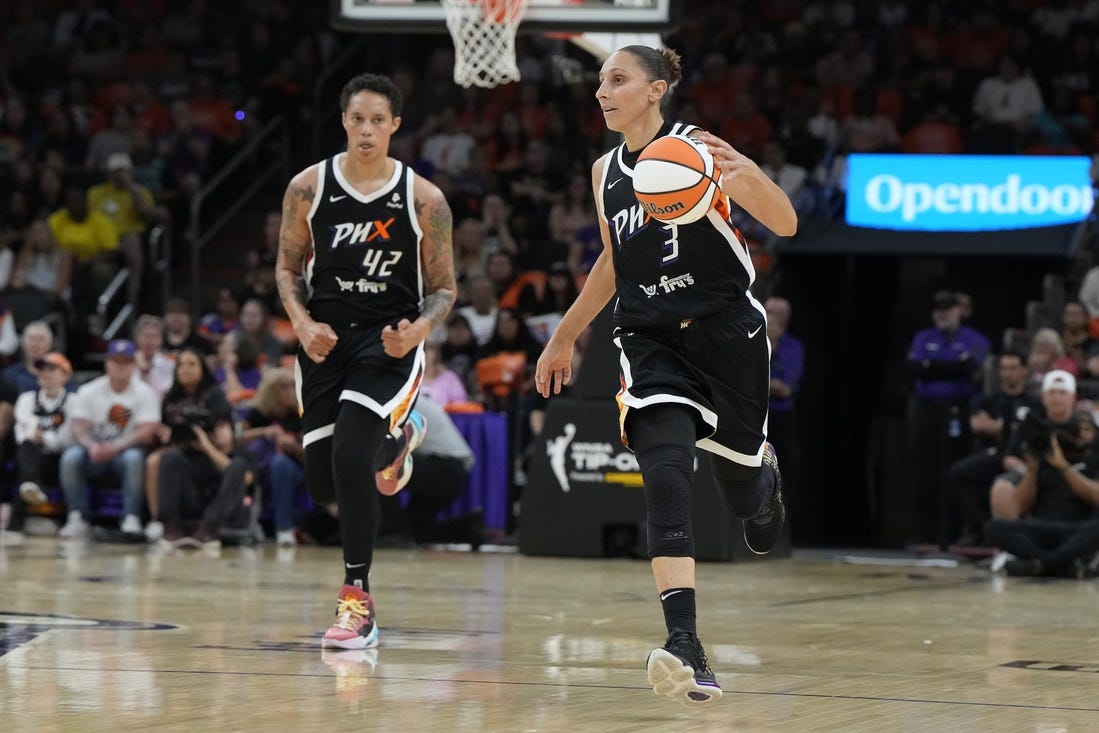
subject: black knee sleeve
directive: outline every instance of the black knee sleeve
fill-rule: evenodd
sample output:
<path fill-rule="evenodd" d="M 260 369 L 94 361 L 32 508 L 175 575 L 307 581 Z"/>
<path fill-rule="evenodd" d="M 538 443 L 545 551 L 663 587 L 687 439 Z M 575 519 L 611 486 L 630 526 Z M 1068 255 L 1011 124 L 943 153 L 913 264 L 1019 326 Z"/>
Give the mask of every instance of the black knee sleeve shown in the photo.
<path fill-rule="evenodd" d="M 647 513 L 647 537 L 649 557 L 693 557 L 695 551 L 691 518 L 691 492 L 693 483 L 694 463 L 695 420 L 690 408 L 680 405 L 659 405 L 631 412 L 628 428 L 631 441 L 643 476 Z"/>
<path fill-rule="evenodd" d="M 757 467 L 745 466 L 717 456 L 712 456 L 711 460 L 713 476 L 717 489 L 734 516 L 741 519 L 748 519 L 757 515 L 770 500 L 775 481 L 775 474 L 770 466 L 764 465 Z"/>

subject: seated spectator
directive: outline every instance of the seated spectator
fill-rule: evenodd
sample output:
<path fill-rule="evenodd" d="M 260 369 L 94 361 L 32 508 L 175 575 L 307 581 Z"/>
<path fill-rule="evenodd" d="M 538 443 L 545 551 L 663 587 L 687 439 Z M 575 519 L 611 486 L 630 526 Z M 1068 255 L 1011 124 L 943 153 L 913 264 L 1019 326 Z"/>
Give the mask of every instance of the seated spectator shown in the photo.
<path fill-rule="evenodd" d="M 435 342 L 429 341 L 424 344 L 425 354 L 425 369 L 421 389 L 421 393 L 440 405 L 445 406 L 452 403 L 463 403 L 469 401 L 468 394 L 460 377 L 454 372 L 447 368 L 442 359 L 440 345 Z"/>
<path fill-rule="evenodd" d="M 582 244 L 579 232 L 597 225 L 597 221 L 591 189 L 590 175 L 585 172 L 576 172 L 571 175 L 567 186 L 561 199 L 551 206 L 549 216 L 549 235 L 552 241 L 564 243 L 570 252 Z M 547 252 L 532 262 L 524 262 L 524 266 L 530 269 L 542 269 L 565 257 L 546 259 L 551 254 Z"/>
<path fill-rule="evenodd" d="M 539 288 L 529 282 L 520 293 L 518 299 L 518 309 L 522 314 L 530 316 L 539 316 L 552 313 L 564 314 L 576 299 L 578 295 L 575 278 L 566 262 L 556 262 L 551 264 L 543 287 Z"/>
<path fill-rule="evenodd" d="M 463 316 L 472 332 L 478 345 L 482 346 L 491 338 L 497 317 L 497 294 L 492 281 L 486 277 L 479 277 L 472 280 L 469 284 L 469 296 L 470 304 L 456 309 L 456 314 Z"/>
<path fill-rule="evenodd" d="M 981 81 L 976 90 L 972 104 L 975 121 L 970 151 L 984 153 L 1011 153 L 1016 151 L 1023 134 L 1031 128 L 1037 115 L 1044 107 L 1041 92 L 1036 82 L 1030 76 L 1021 74 L 1019 62 L 1013 55 L 1005 54 L 999 60 L 997 74 Z"/>
<path fill-rule="evenodd" d="M 491 357 L 504 352 L 522 352 L 526 357 L 526 362 L 528 366 L 528 372 L 533 373 L 533 369 L 541 352 L 541 346 L 537 340 L 532 334 L 517 311 L 513 309 L 499 309 L 493 335 L 481 350 L 481 358 Z"/>
<path fill-rule="evenodd" d="M 39 386 L 37 364 L 54 346 L 53 332 L 48 324 L 43 321 L 33 321 L 25 326 L 20 340 L 22 356 L 21 360 L 6 367 L 0 375 L 3 380 L 11 384 L 17 395 L 24 392 L 36 390 Z"/>
<path fill-rule="evenodd" d="M 515 256 L 519 255 L 518 246 L 510 227 L 511 208 L 500 194 L 490 193 L 483 197 L 481 212 L 481 219 L 484 235 L 484 243 L 487 248 L 508 252 Z M 590 183 L 589 185 L 589 199 L 590 197 Z"/>
<path fill-rule="evenodd" d="M 274 368 L 279 366 L 284 350 L 282 342 L 271 333 L 269 314 L 266 306 L 259 299 L 248 299 L 241 308 L 239 323 L 239 332 L 251 340 L 257 347 L 264 368 Z"/>
<path fill-rule="evenodd" d="M 1075 377 L 1079 375 L 1074 361 L 1066 356 L 1062 339 L 1058 332 L 1051 328 L 1038 328 L 1032 338 L 1028 366 L 1030 370 L 1032 383 L 1036 385 L 1041 384 L 1042 380 L 1047 373 L 1056 369 L 1067 371 Z"/>
<path fill-rule="evenodd" d="M 735 96 L 731 111 L 724 112 L 720 126 L 720 136 L 744 154 L 753 158 L 759 157 L 766 142 L 771 139 L 773 132 L 772 126 L 765 116 L 758 110 L 752 94 L 742 91 Z"/>
<path fill-rule="evenodd" d="M 241 297 L 231 288 L 225 287 L 218 290 L 217 303 L 215 311 L 204 315 L 200 321 L 197 332 L 201 336 L 207 340 L 211 347 L 216 349 L 226 335 L 239 327 L 239 316 L 241 304 Z"/>
<path fill-rule="evenodd" d="M 960 130 L 949 110 L 942 104 L 927 111 L 920 123 L 908 130 L 902 138 L 901 148 L 903 152 L 913 154 L 958 154 L 963 152 L 964 146 Z"/>
<path fill-rule="evenodd" d="M 251 461 L 245 456 L 233 456 L 234 432 L 232 410 L 207 369 L 201 353 L 194 349 L 185 349 L 178 355 L 175 382 L 163 400 L 161 436 L 167 445 L 160 457 L 158 476 L 158 516 L 163 525 L 163 541 L 178 546 L 190 542 L 206 547 L 220 547 L 220 528 L 241 508 L 245 492 L 251 481 Z M 190 534 L 188 523 L 195 521 L 198 527 Z"/>
<path fill-rule="evenodd" d="M 169 390 L 175 378 L 175 363 L 162 350 L 165 328 L 163 318 L 151 315 L 143 315 L 138 319 L 134 329 L 136 350 L 135 359 L 137 375 L 161 397 Z"/>
<path fill-rule="evenodd" d="M 218 349 L 218 358 L 219 366 L 214 374 L 215 381 L 225 394 L 233 408 L 238 411 L 246 409 L 260 383 L 262 376 L 258 363 L 258 354 L 255 343 L 249 338 L 238 331 L 233 331 L 223 338 Z"/>
<path fill-rule="evenodd" d="M 65 385 L 73 376 L 73 366 L 63 354 L 50 352 L 36 362 L 39 388 L 20 394 L 14 405 L 14 429 L 17 452 L 16 462 L 20 496 L 29 505 L 42 504 L 49 500 L 42 485 L 57 486 L 60 481 L 60 455 L 74 444 L 72 425 L 69 416 L 73 394 Z"/>
<path fill-rule="evenodd" d="M 485 261 L 486 257 L 485 238 L 485 226 L 480 220 L 469 218 L 460 222 L 453 230 L 453 240 L 455 272 L 459 280 L 470 282 L 474 279 L 485 275 Z"/>
<path fill-rule="evenodd" d="M 67 295 L 72 275 L 73 256 L 59 247 L 46 221 L 40 219 L 33 222 L 28 229 L 25 242 L 16 260 L 11 284 L 13 288 L 39 291 L 54 303 L 59 304 Z"/>
<path fill-rule="evenodd" d="M 138 304 L 144 275 L 145 249 L 144 237 L 148 228 L 159 218 L 151 191 L 134 181 L 132 160 L 127 153 L 113 153 L 106 160 L 107 181 L 91 187 L 87 194 L 89 207 L 104 214 L 113 222 L 118 233 L 118 245 L 130 270 L 128 282 L 129 303 Z"/>
<path fill-rule="evenodd" d="M 279 546 L 293 546 L 297 544 L 295 506 L 297 497 L 305 490 L 303 462 L 302 427 L 293 374 L 287 370 L 276 368 L 268 371 L 260 382 L 253 405 L 240 421 L 240 432 L 237 444 L 248 452 L 257 466 L 262 484 L 269 489 L 272 500 L 276 541 Z"/>
<path fill-rule="evenodd" d="M 1066 358 L 1072 361 L 1075 368 L 1072 373 L 1079 376 L 1085 373 L 1084 367 L 1089 353 L 1094 350 L 1097 345 L 1091 338 L 1089 334 L 1089 318 L 1085 307 L 1079 302 L 1071 301 L 1064 304 L 1061 319 L 1061 338 Z"/>
<path fill-rule="evenodd" d="M 132 133 L 134 125 L 134 115 L 126 104 L 117 104 L 111 112 L 110 126 L 93 134 L 90 140 L 84 167 L 89 171 L 95 171 L 102 170 L 111 156 L 117 153 L 130 154 L 132 146 Z"/>
<path fill-rule="evenodd" d="M 219 96 L 209 73 L 200 73 L 194 80 L 192 94 L 188 102 L 192 118 L 196 127 L 214 139 L 224 143 L 232 143 L 239 139 L 242 133 L 241 124 L 237 121 L 232 104 Z"/>
<path fill-rule="evenodd" d="M 502 307 L 516 307 L 519 293 L 524 285 L 518 278 L 518 273 L 515 258 L 509 253 L 502 251 L 496 251 L 489 254 L 486 260 L 486 275 L 493 284 L 496 294 L 497 304 Z M 561 254 L 562 260 L 567 253 L 563 250 Z"/>
<path fill-rule="evenodd" d="M 249 250 L 245 255 L 245 270 L 244 285 L 249 288 L 254 288 L 258 271 L 261 265 L 269 265 L 273 267 L 276 264 L 279 244 L 279 235 L 281 223 L 281 211 L 271 211 L 266 214 L 263 242 Z"/>
<path fill-rule="evenodd" d="M 1095 449 L 1095 426 L 1089 413 L 1076 413 L 1070 419 L 1077 427 L 1075 431 L 1045 428 L 1045 438 L 1036 432 L 1024 447 L 1026 466 L 1022 479 L 1014 489 L 1013 496 L 1020 518 L 996 518 L 986 524 L 985 533 L 991 543 L 1011 555 L 1002 568 L 1010 576 L 1063 576 L 1081 578 L 1090 576 L 1084 565 L 1099 549 L 1099 453 Z"/>
<path fill-rule="evenodd" d="M 761 168 L 765 175 L 777 184 L 794 204 L 796 209 L 800 209 L 804 207 L 803 193 L 808 176 L 808 171 L 804 168 L 787 161 L 785 149 L 778 141 L 770 141 L 763 148 L 763 164 Z"/>
<path fill-rule="evenodd" d="M 1030 410 L 1042 415 L 1044 408 L 1028 391 L 1029 374 L 1025 356 L 1018 352 L 1008 351 L 998 357 L 999 389 L 994 393 L 980 397 L 968 418 L 976 446 L 974 452 L 953 464 L 950 469 L 949 480 L 958 510 L 962 534 L 955 544 L 962 546 L 983 546 L 983 525 L 990 517 L 990 490 L 997 476 L 1005 472 L 1022 472 L 1024 464 L 1019 445 L 1018 428 Z"/>
<path fill-rule="evenodd" d="M 70 416 L 76 444 L 64 451 L 61 460 L 61 482 L 69 512 L 66 523 L 59 533 L 63 538 L 82 538 L 89 534 L 91 478 L 111 473 L 121 483 L 123 507 L 122 535 L 140 537 L 143 529 L 140 517 L 144 507 L 144 466 L 146 449 L 153 444 L 159 423 L 160 399 L 153 390 L 135 375 L 134 365 L 136 349 L 132 342 L 125 340 L 110 341 L 106 354 L 105 374 L 82 386 L 72 401 Z"/>
<path fill-rule="evenodd" d="M 1077 298 L 1085 307 L 1092 322 L 1095 334 L 1099 334 L 1099 266 L 1094 266 L 1087 270 L 1081 283 Z"/>
<path fill-rule="evenodd" d="M 483 543 L 483 511 L 476 510 L 451 519 L 439 521 L 438 515 L 463 494 L 475 459 L 472 451 L 446 412 L 430 398 L 421 395 L 415 409 L 422 414 L 429 426 L 422 443 L 414 452 L 416 466 L 402 493 L 408 496 L 407 505 L 403 510 L 401 496 L 381 496 L 382 534 L 393 533 L 410 536 L 415 543 L 469 543 L 475 551 Z M 387 441 L 387 445 L 393 443 L 392 450 L 396 452 L 397 441 Z"/>
<path fill-rule="evenodd" d="M 189 305 L 184 299 L 174 298 L 166 302 L 164 319 L 165 327 L 163 348 L 166 354 L 174 355 L 186 347 L 195 348 L 208 357 L 215 352 L 209 341 L 203 338 L 192 329 L 192 320 Z"/>
<path fill-rule="evenodd" d="M 853 115 L 845 121 L 842 128 L 843 144 L 846 151 L 860 153 L 872 153 L 896 150 L 900 143 L 900 137 L 892 120 L 878 112 L 876 95 L 868 89 L 856 93 Z"/>
<path fill-rule="evenodd" d="M 468 391 L 473 379 L 474 368 L 479 352 L 479 348 L 474 337 L 472 329 L 467 318 L 459 313 L 451 316 L 447 324 L 445 341 L 441 345 L 440 351 L 442 360 L 448 369 L 454 372 L 466 387 Z"/>
<path fill-rule="evenodd" d="M 453 175 L 463 172 L 469 165 L 470 152 L 476 145 L 476 141 L 468 133 L 458 116 L 455 107 L 451 105 L 445 105 L 434 120 L 436 128 L 424 139 L 421 151 L 421 158 L 431 164 L 434 169 L 443 170 Z"/>

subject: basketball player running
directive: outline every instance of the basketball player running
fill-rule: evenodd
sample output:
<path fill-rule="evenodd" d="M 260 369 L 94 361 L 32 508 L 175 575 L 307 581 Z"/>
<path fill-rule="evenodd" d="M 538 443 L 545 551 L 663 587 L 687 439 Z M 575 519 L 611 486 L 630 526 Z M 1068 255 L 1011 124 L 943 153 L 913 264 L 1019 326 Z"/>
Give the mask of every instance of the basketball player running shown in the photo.
<path fill-rule="evenodd" d="M 348 150 L 304 169 L 291 180 L 284 197 L 276 278 L 280 295 L 300 345 L 296 366 L 298 395 L 302 409 L 305 478 L 312 500 L 321 504 L 338 503 L 345 572 L 334 625 L 323 635 L 322 646 L 353 649 L 375 647 L 378 637 L 368 578 L 380 515 L 377 490 L 393 493 L 406 483 L 411 469 L 411 451 L 422 438 L 423 421 L 413 410 L 424 369 L 423 342 L 433 328 L 442 324 L 456 297 L 452 249 L 452 215 L 443 194 L 433 185 L 387 154 L 390 140 L 401 124 L 401 93 L 388 77 L 366 74 L 354 77 L 343 88 L 340 99 Z M 363 480 L 379 468 L 375 484 Z"/>
<path fill-rule="evenodd" d="M 743 237 L 729 224 L 729 197 L 775 233 L 788 237 L 796 231 L 796 214 L 786 195 L 751 161 L 722 140 L 687 124 L 664 122 L 660 104 L 681 76 L 680 59 L 674 51 L 629 45 L 612 54 L 602 66 L 597 96 L 609 129 L 623 134 L 626 142 L 594 163 L 592 177 L 604 246 L 581 293 L 546 346 L 536 368 L 536 387 L 545 397 L 570 381 L 573 340 L 617 291 L 615 342 L 619 347 L 623 387 L 619 394 L 623 440 L 636 454 L 643 476 L 648 522 L 648 551 L 668 630 L 666 644 L 648 655 L 647 672 L 655 692 L 688 703 L 706 703 L 722 696 L 696 632 L 694 543 L 690 508 L 696 446 L 710 452 L 714 482 L 733 513 L 744 520 L 744 540 L 755 553 L 767 553 L 777 542 L 785 516 L 776 458 L 765 436 L 769 385 L 769 355 L 765 311 L 748 291 L 755 274 Z M 702 220 L 686 225 L 668 224 L 646 216 L 632 189 L 632 170 L 642 149 L 655 138 L 672 133 L 689 134 L 706 143 L 721 171 L 724 197 Z M 672 279 L 685 287 L 653 287 Z"/>

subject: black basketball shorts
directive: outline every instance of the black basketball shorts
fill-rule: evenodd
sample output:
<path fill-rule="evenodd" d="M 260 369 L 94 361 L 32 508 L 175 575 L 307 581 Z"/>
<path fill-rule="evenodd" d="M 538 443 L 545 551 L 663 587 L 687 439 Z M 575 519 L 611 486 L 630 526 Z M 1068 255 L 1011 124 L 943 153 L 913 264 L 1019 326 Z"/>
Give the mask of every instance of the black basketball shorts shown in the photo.
<path fill-rule="evenodd" d="M 619 347 L 622 388 L 617 396 L 623 443 L 630 446 L 626 428 L 628 410 L 664 403 L 682 403 L 696 410 L 696 443 L 699 448 L 746 466 L 761 466 L 766 431 L 770 385 L 770 346 L 767 335 L 765 310 L 750 294 L 719 313 L 683 321 L 679 326 L 630 330 L 626 328 L 616 328 L 614 342 Z"/>
<path fill-rule="evenodd" d="M 295 368 L 295 379 L 299 405 L 302 411 L 304 445 L 332 436 L 340 402 L 346 400 L 365 406 L 381 417 L 390 419 L 390 433 L 397 436 L 410 415 L 419 392 L 424 371 L 424 350 L 422 344 L 399 359 L 385 355 L 381 338 L 381 327 L 361 328 L 334 328 L 338 337 L 337 344 L 322 363 L 316 363 L 299 347 Z"/>

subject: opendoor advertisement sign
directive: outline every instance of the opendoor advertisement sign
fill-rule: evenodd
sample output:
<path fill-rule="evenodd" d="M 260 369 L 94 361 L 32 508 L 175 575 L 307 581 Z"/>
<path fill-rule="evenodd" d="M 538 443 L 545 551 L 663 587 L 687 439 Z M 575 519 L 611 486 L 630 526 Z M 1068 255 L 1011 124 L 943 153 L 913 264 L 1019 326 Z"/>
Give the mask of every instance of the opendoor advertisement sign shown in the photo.
<path fill-rule="evenodd" d="M 1002 156 L 852 154 L 848 158 L 846 221 L 849 225 L 879 229 L 944 232 L 1010 230 L 1073 224 L 1084 220 L 1093 209 L 1095 193 L 1089 173 L 1093 161 L 1085 156 Z"/>

